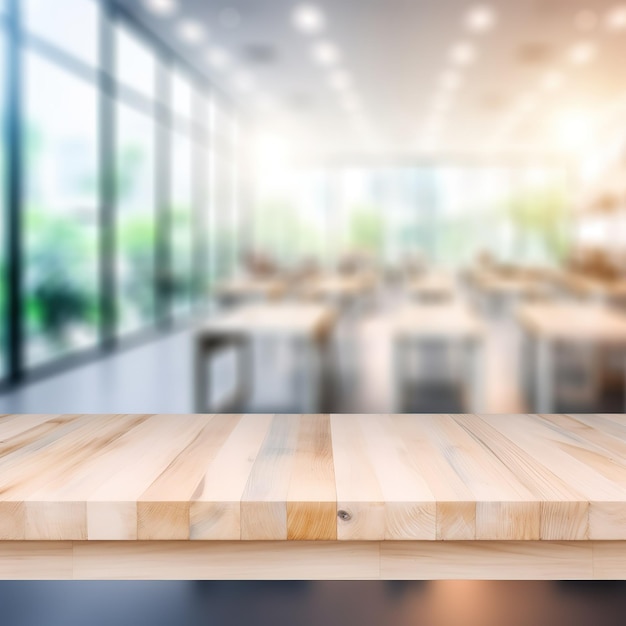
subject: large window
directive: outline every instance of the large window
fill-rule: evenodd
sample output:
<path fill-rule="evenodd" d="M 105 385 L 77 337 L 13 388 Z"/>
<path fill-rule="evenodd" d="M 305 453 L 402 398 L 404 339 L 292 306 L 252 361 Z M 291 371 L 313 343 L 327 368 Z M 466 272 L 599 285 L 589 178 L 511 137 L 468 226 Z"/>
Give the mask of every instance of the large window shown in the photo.
<path fill-rule="evenodd" d="M 210 243 L 222 240 L 208 231 L 210 190 L 208 164 L 214 138 L 210 130 L 208 108 L 209 86 L 180 59 L 111 3 L 91 0 L 0 0 L 0 126 L 9 132 L 0 133 L 0 339 L 0 381 L 54 370 L 57 362 L 112 346 L 114 337 L 123 343 L 148 330 L 156 330 L 171 317 L 185 320 L 208 295 Z M 224 212 L 230 260 L 235 239 L 232 226 L 234 148 L 229 142 L 230 122 L 221 123 L 220 167 L 215 190 Z M 18 69 L 19 98 L 6 98 L 5 58 L 14 60 L 13 67 Z M 219 120 L 229 120 L 232 112 L 224 102 Z M 13 5 L 19 10 L 15 16 L 6 15 Z M 9 307 L 9 294 L 20 295 Z M 221 262 L 222 274 L 232 262 Z M 17 238 L 8 241 L 9 230 Z M 18 112 L 11 105 L 21 103 Z"/>
<path fill-rule="evenodd" d="M 29 367 L 96 344 L 99 312 L 98 307 L 98 124 L 98 94 L 94 86 L 31 52 L 25 52 L 25 121 L 24 136 L 25 170 L 24 239 L 25 246 L 23 298 L 26 332 L 25 364 Z"/>
<path fill-rule="evenodd" d="M 210 121 L 212 140 L 212 150 L 210 160 L 211 218 L 212 277 L 216 283 L 231 274 L 237 261 L 236 239 L 235 230 L 236 226 L 235 187 L 236 174 L 234 149 L 235 143 L 235 126 L 232 117 L 226 112 L 222 103 L 212 100 L 210 110 Z"/>
<path fill-rule="evenodd" d="M 24 15 L 25 28 L 31 33 L 45 40 L 65 52 L 79 59 L 83 63 L 93 66 L 98 65 L 99 38 L 99 3 L 95 0 L 23 0 L 22 8 Z"/>
<path fill-rule="evenodd" d="M 115 70 L 117 78 L 120 84 L 150 99 L 155 97 L 157 63 L 153 51 L 135 35 L 128 30 L 124 25 L 117 25 L 115 29 Z"/>
<path fill-rule="evenodd" d="M 171 293 L 174 313 L 180 313 L 190 310 L 193 279 L 193 235 L 192 142 L 187 135 L 174 131 L 172 135 L 172 154 L 171 165 L 172 169 L 171 204 L 170 222 L 171 226 Z"/>
<path fill-rule="evenodd" d="M 152 324 L 156 315 L 155 279 L 155 131 L 153 118 L 120 102 L 117 107 L 117 125 L 116 175 L 117 277 L 118 333 L 122 334 L 137 330 Z"/>
<path fill-rule="evenodd" d="M 5 224 L 7 192 L 6 177 L 6 148 L 4 142 L 0 142 L 0 240 L 2 244 L 0 248 L 0 380 L 7 375 L 7 349 L 8 345 L 7 300 L 8 291 L 7 276 L 7 236 Z M 6 41 L 4 29 L 0 29 L 0 126 L 5 129 L 6 119 L 5 80 L 6 82 L 5 61 L 6 57 L 5 53 Z"/>

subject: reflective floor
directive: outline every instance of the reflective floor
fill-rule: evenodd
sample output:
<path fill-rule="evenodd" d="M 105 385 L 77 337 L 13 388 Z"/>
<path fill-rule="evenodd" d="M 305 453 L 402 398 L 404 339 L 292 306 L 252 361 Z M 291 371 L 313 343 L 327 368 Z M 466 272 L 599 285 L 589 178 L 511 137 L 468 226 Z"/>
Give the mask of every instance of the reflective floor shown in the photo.
<path fill-rule="evenodd" d="M 626 584 L 609 582 L 488 582 L 482 581 L 392 582 L 215 582 L 92 582 L 0 582 L 1 624 L 9 626 L 183 626 L 217 625 L 234 626 L 253 624 L 260 626 L 503 626 L 623 626 L 626 607 Z"/>

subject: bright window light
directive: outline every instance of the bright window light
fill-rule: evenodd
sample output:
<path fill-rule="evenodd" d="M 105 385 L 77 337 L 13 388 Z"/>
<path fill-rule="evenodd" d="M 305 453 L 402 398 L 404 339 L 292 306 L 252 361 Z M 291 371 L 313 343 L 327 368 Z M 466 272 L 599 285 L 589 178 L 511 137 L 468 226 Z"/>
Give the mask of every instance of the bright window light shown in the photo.
<path fill-rule="evenodd" d="M 567 149 L 578 149 L 584 146 L 588 142 L 591 137 L 592 131 L 592 118 L 588 113 L 581 111 L 569 111 L 558 116 L 555 122 L 556 134 L 562 146 Z"/>

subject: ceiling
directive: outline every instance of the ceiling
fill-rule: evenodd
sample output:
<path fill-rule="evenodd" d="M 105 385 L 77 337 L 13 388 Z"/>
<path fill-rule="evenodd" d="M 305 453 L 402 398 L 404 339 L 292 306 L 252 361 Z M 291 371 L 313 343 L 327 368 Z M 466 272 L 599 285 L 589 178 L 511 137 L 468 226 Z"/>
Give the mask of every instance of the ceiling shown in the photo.
<path fill-rule="evenodd" d="M 324 16 L 324 28 L 315 34 L 301 32 L 293 25 L 293 12 L 301 3 L 296 0 L 151 0 L 163 4 L 165 14 L 157 15 L 147 7 L 150 0 L 127 0 L 123 5 L 239 102 L 243 110 L 265 131 L 281 135 L 303 152 L 391 152 L 403 154 L 430 152 L 478 153 L 512 151 L 551 152 L 579 148 L 597 125 L 608 122 L 623 111 L 626 93 L 626 7 L 609 0 L 491 0 L 487 3 L 450 0 L 311 0 Z M 334 65 L 322 65 L 311 50 L 320 41 L 333 43 L 340 56 Z M 179 34 L 182 20 L 193 20 L 207 32 L 202 41 L 184 41 Z M 467 24 L 469 16 L 495 18 L 492 27 L 476 33 Z M 330 77 L 337 71 L 349 73 L 350 86 L 343 77 L 332 87 Z M 331 58 L 335 51 L 326 49 L 318 52 Z M 176 6 L 165 12 L 169 2 Z"/>

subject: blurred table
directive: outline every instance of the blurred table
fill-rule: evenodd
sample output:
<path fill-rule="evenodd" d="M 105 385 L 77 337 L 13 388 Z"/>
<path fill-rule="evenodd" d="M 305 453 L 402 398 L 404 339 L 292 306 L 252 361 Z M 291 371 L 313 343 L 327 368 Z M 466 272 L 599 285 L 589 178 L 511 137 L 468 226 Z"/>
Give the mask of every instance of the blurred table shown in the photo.
<path fill-rule="evenodd" d="M 457 286 L 453 276 L 445 272 L 428 272 L 420 276 L 409 279 L 406 283 L 406 291 L 411 298 L 422 303 L 443 302 L 448 301 L 453 299 L 457 290 Z"/>
<path fill-rule="evenodd" d="M 373 284 L 371 277 L 355 275 L 336 275 L 316 278 L 306 282 L 299 289 L 300 294 L 306 298 L 335 304 L 344 305 L 352 304 L 372 288 Z"/>
<path fill-rule="evenodd" d="M 287 289 L 287 285 L 284 280 L 277 278 L 259 278 L 248 276 L 244 277 L 237 277 L 222 283 L 217 286 L 215 291 L 216 295 L 221 301 L 231 304 L 254 300 L 274 300 L 283 296 Z"/>
<path fill-rule="evenodd" d="M 473 412 L 480 412 L 484 403 L 484 349 L 485 327 L 481 319 L 471 308 L 460 302 L 425 305 L 408 305 L 391 315 L 393 363 L 393 382 L 394 410 L 401 412 L 402 399 L 407 367 L 407 353 L 412 348 L 421 349 L 424 345 L 434 342 L 457 346 L 464 352 L 465 365 L 463 375 L 466 388 L 469 392 L 468 411 Z"/>
<path fill-rule="evenodd" d="M 488 271 L 484 271 L 475 274 L 473 278 L 473 286 L 481 296 L 483 301 L 490 310 L 495 306 L 502 305 L 507 311 L 521 302 L 548 298 L 553 293 L 553 289 L 548 281 L 528 275 L 518 274 L 508 275 L 504 273 Z"/>
<path fill-rule="evenodd" d="M 519 322 L 531 341 L 531 358 L 534 369 L 534 387 L 536 410 L 541 413 L 550 413 L 554 411 L 555 399 L 554 378 L 555 374 L 554 359 L 555 347 L 560 344 L 574 344 L 592 347 L 602 347 L 619 348 L 626 352 L 626 316 L 621 313 L 601 304 L 558 303 L 560 304 L 532 304 L 523 306 L 518 313 Z"/>
<path fill-rule="evenodd" d="M 563 271 L 557 278 L 557 283 L 570 293 L 580 298 L 622 305 L 626 303 L 626 279 L 622 278 L 612 279 L 603 279 L 575 272 Z"/>
<path fill-rule="evenodd" d="M 252 342 L 260 338 L 270 338 L 290 341 L 301 356 L 307 370 L 307 390 L 302 394 L 303 412 L 315 412 L 319 410 L 322 383 L 321 370 L 326 357 L 328 345 L 337 316 L 331 308 L 322 305 L 290 303 L 248 305 L 215 317 L 201 326 L 195 333 L 194 380 L 195 410 L 200 413 L 212 411 L 208 404 L 210 388 L 210 374 L 209 359 L 217 352 L 229 347 L 236 347 L 238 355 L 238 385 L 230 405 L 238 409 L 251 392 L 253 381 L 253 362 L 251 350 Z"/>

